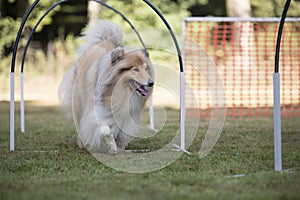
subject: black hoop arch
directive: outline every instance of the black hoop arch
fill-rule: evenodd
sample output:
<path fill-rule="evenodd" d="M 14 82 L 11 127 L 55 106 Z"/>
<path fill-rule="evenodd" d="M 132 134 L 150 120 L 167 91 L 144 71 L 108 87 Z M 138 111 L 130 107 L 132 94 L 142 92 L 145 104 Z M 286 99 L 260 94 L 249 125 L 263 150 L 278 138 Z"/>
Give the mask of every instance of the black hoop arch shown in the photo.
<path fill-rule="evenodd" d="M 35 0 L 26 12 L 23 18 L 16 37 L 13 49 L 12 60 L 11 64 L 10 85 L 10 144 L 10 151 L 14 151 L 14 131 L 15 133 L 14 124 L 15 120 L 14 119 L 15 105 L 14 92 L 15 84 L 14 80 L 15 64 L 18 47 L 22 32 L 27 21 L 34 8 L 38 4 L 40 0 Z M 180 70 L 181 76 L 184 71 L 183 66 L 181 51 L 178 42 L 174 33 L 170 25 L 158 8 L 157 8 L 148 0 L 143 0 L 160 18 L 163 22 L 167 28 L 170 34 L 175 45 L 178 57 L 179 64 Z M 70 0 L 61 0 L 50 7 L 38 21 L 32 30 L 27 41 L 23 54 L 22 58 L 21 67 L 21 76 L 23 73 L 26 54 L 29 44 L 37 27 L 47 14 L 59 5 Z M 116 13 L 120 15 L 130 26 L 134 30 L 138 37 L 143 47 L 147 49 L 143 41 L 138 32 L 129 20 L 125 16 L 125 15 L 120 12 L 116 9 L 100 0 L 89 0 L 94 1 L 112 10 Z M 180 118 L 181 122 L 184 120 L 184 112 L 182 109 L 183 97 L 182 100 L 180 108 L 181 108 Z M 183 76 L 181 77 L 181 88 L 183 84 Z M 184 133 L 184 127 L 180 127 L 182 133 Z M 180 149 L 184 151 L 184 146 Z M 21 115 L 22 118 L 22 112 Z"/>

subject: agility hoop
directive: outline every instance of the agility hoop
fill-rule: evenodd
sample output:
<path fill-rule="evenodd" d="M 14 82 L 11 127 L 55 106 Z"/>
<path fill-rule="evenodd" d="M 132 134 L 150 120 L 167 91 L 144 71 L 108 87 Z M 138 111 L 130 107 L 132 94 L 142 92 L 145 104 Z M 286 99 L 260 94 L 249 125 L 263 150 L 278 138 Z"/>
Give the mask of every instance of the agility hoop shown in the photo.
<path fill-rule="evenodd" d="M 29 16 L 32 11 L 37 4 L 38 4 L 39 0 L 36 0 L 29 8 L 25 14 L 25 16 L 24 16 L 19 29 L 18 32 L 13 49 L 13 53 L 11 66 L 10 85 L 10 151 L 14 151 L 14 143 L 15 131 L 14 133 L 15 125 L 14 127 L 15 120 L 14 116 L 15 108 L 15 100 L 14 96 L 15 90 L 15 81 L 14 83 L 15 75 L 14 77 L 15 65 L 16 57 L 19 41 L 20 40 L 22 31 Z"/>
<path fill-rule="evenodd" d="M 24 27 L 27 20 L 29 16 L 33 10 L 40 0 L 35 0 L 33 4 L 29 8 L 26 12 L 18 31 L 18 34 L 15 41 L 12 59 L 11 70 L 10 83 L 11 87 L 10 94 L 10 151 L 14 151 L 14 149 L 15 119 L 14 115 L 15 111 L 15 100 L 14 96 L 15 92 L 15 81 L 14 83 L 15 76 L 14 76 L 16 56 L 20 38 Z M 25 113 L 24 92 L 24 67 L 27 50 L 29 46 L 31 40 L 36 29 L 41 22 L 46 16 L 46 15 L 56 7 L 61 4 L 69 0 L 62 0 L 52 5 L 49 9 L 46 10 L 46 11 L 40 18 L 31 31 L 24 49 L 22 59 L 21 65 L 20 82 L 20 128 L 22 133 L 26 132 L 25 131 Z M 102 1 L 98 0 L 92 0 L 110 9 L 121 16 L 130 26 L 133 29 L 142 45 L 144 49 L 148 50 L 147 49 L 140 35 L 136 29 L 126 16 L 116 9 Z M 152 95 L 150 97 L 149 113 L 150 121 L 149 128 L 155 132 L 154 115 Z"/>
<path fill-rule="evenodd" d="M 164 23 L 168 29 L 176 48 L 180 67 L 180 136 L 180 146 L 174 144 L 174 146 L 185 153 L 190 153 L 185 150 L 185 129 L 184 94 L 184 73 L 183 68 L 182 57 L 180 49 L 174 33 L 171 27 L 160 11 L 148 0 L 143 0 L 160 18 Z M 22 31 L 29 16 L 33 10 L 40 0 L 35 0 L 26 12 L 18 31 L 18 33 L 15 41 L 12 59 L 11 70 L 10 83 L 11 87 L 10 94 L 10 151 L 14 151 L 15 117 L 14 118 L 15 108 L 15 100 L 14 96 L 15 92 L 15 81 L 14 83 L 15 75 L 14 77 L 16 55 Z M 20 80 L 21 99 L 20 106 L 20 117 L 21 132 L 25 133 L 25 115 L 24 92 L 24 68 L 26 53 L 30 42 L 37 27 L 47 14 L 57 6 L 69 0 L 61 0 L 50 7 L 38 21 L 32 30 L 30 34 L 23 52 Z M 103 2 L 99 0 L 92 0 L 112 10 L 121 16 L 125 21 L 129 23 L 130 27 L 135 31 L 140 41 L 145 49 L 147 49 L 144 43 L 139 34 L 135 28 L 129 20 L 120 12 L 114 8 Z M 154 117 L 153 104 L 152 96 L 150 96 L 150 102 L 149 111 L 150 121 L 149 128 L 155 131 L 154 121 Z"/>
<path fill-rule="evenodd" d="M 160 18 L 164 23 L 168 30 L 170 34 L 175 45 L 179 62 L 180 70 L 180 137 L 180 146 L 176 144 L 173 144 L 173 146 L 179 150 L 184 152 L 190 154 L 185 148 L 185 117 L 184 98 L 184 70 L 182 56 L 180 48 L 178 42 L 174 33 L 170 25 L 161 12 L 148 0 L 143 0 L 146 4 L 150 6 L 152 9 Z"/>
<path fill-rule="evenodd" d="M 285 20 L 289 7 L 291 0 L 287 0 L 283 11 L 278 30 L 278 31 L 275 56 L 275 65 L 273 77 L 274 105 L 274 155 L 274 159 L 275 171 L 281 171 L 282 169 L 282 156 L 281 145 L 282 147 L 281 140 L 281 118 L 280 97 L 280 80 L 279 65 L 280 43 Z"/>

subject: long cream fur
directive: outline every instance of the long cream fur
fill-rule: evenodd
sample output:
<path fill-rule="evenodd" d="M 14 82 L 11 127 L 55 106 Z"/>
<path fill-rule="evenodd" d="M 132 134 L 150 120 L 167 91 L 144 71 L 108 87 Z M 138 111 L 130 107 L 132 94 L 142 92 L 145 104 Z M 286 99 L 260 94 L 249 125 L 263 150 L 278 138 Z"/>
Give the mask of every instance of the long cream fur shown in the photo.
<path fill-rule="evenodd" d="M 77 58 L 74 65 L 65 75 L 59 87 L 59 96 L 62 107 L 69 117 L 74 118 L 78 134 L 78 143 L 81 147 L 85 146 L 89 150 L 95 152 L 101 152 L 113 154 L 117 153 L 117 147 L 124 149 L 133 138 L 136 131 L 137 125 L 139 123 L 142 110 L 148 97 L 152 92 L 154 73 L 152 65 L 145 50 L 141 49 L 132 49 L 121 47 L 122 37 L 122 31 L 120 27 L 108 21 L 97 20 L 88 26 L 82 37 L 83 44 L 78 50 Z"/>

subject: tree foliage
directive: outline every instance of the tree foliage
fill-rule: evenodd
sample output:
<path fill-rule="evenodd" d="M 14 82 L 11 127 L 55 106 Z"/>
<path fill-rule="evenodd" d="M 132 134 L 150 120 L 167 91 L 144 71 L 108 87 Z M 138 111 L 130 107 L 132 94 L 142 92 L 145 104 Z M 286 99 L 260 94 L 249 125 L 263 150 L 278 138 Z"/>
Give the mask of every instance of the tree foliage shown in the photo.
<path fill-rule="evenodd" d="M 0 25 L 0 39 L 1 37 L 0 44 L 0 59 L 3 55 L 5 50 L 11 48 L 16 36 L 22 20 L 22 18 L 28 6 L 28 2 L 30 5 L 35 1 L 33 0 L 27 1 L 23 1 L 24 7 L 26 8 L 23 12 L 19 10 L 20 3 L 16 0 L 5 0 L 0 3 L 0 18 L 1 16 Z M 44 1 L 42 0 L 36 7 L 34 11 L 30 16 L 29 20 L 27 21 L 25 29 L 31 28 L 35 25 L 37 21 L 54 2 L 57 2 L 54 0 Z M 55 12 L 50 12 L 44 19 L 40 24 L 36 31 L 38 32 L 42 30 L 43 26 L 48 25 L 52 23 L 52 17 Z M 29 33 L 25 31 L 23 34 Z M 57 7 L 56 11 L 60 9 Z M 16 12 L 17 9 L 20 12 Z"/>
<path fill-rule="evenodd" d="M 160 9 L 176 31 L 180 31 L 181 21 L 182 18 L 188 16 L 226 16 L 225 0 L 155 0 L 150 1 Z M 23 13 L 17 6 L 27 7 L 35 1 L 33 0 L 24 0 L 20 1 L 16 0 L 2 0 L 0 3 L 0 38 L 0 57 L 2 57 L 5 49 L 11 47 L 21 22 L 21 18 L 25 11 Z M 107 0 L 106 2 L 119 10 L 123 13 L 138 27 L 164 27 L 161 21 L 147 5 L 141 0 Z M 263 1 L 259 0 L 251 0 L 251 16 L 256 17 L 276 17 L 280 16 L 286 0 L 267 0 Z M 26 25 L 28 28 L 32 28 L 37 21 L 52 4 L 59 0 L 41 0 L 32 13 Z M 56 12 L 62 9 L 68 10 L 69 13 L 73 12 L 75 8 L 71 8 L 66 5 L 62 5 L 56 9 L 56 11 L 49 13 L 39 26 L 37 32 L 42 31 L 45 26 L 52 25 L 56 19 L 54 17 Z M 117 23 L 125 24 L 124 20 L 110 10 L 102 8 L 100 12 L 100 17 L 112 20 Z M 289 8 L 288 16 L 292 17 L 296 17 L 300 16 L 300 0 L 293 0 Z M 72 15 L 73 21 L 83 20 L 79 18 L 76 18 L 76 15 Z M 88 1 L 74 0 L 71 2 L 80 1 L 86 4 Z M 83 9 L 82 5 L 78 5 L 79 9 Z M 64 21 L 65 25 L 68 23 Z M 68 34 L 73 32 L 67 32 Z"/>
<path fill-rule="evenodd" d="M 282 13 L 286 0 L 267 0 L 263 1 L 259 0 L 251 0 L 251 4 L 252 14 L 253 17 L 280 17 Z M 292 0 L 287 15 L 289 17 L 299 17 L 300 15 L 300 0 Z"/>

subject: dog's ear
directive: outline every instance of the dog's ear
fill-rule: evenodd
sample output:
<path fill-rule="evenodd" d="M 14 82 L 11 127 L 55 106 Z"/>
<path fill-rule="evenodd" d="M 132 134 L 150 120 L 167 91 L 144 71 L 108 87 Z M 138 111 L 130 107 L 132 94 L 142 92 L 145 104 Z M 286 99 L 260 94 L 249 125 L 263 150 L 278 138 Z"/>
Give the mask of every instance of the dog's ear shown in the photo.
<path fill-rule="evenodd" d="M 144 51 L 143 52 L 147 58 L 149 58 L 149 54 L 146 48 L 142 50 Z"/>
<path fill-rule="evenodd" d="M 116 48 L 111 54 L 111 63 L 113 64 L 123 59 L 124 59 L 125 55 L 124 49 L 120 47 Z"/>

